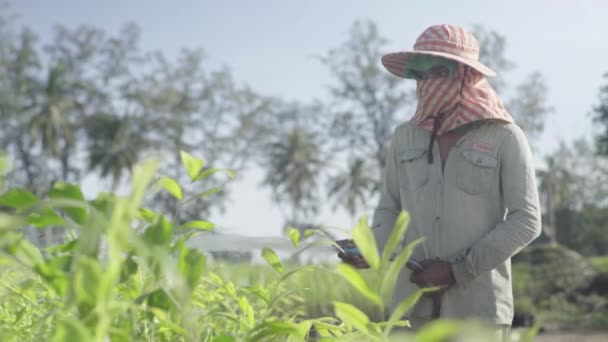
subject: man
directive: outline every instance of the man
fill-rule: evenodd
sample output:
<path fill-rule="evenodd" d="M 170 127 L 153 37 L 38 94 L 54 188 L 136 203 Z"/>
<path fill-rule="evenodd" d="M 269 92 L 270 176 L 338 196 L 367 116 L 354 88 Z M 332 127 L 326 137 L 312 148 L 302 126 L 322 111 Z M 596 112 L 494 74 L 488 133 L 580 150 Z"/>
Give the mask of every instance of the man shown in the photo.
<path fill-rule="evenodd" d="M 405 244 L 423 236 L 426 241 L 413 252 L 413 259 L 422 260 L 424 271 L 413 273 L 404 269 L 397 285 L 395 302 L 399 302 L 419 287 L 442 286 L 442 291 L 423 298 L 407 316 L 415 328 L 434 318 L 461 319 L 478 319 L 491 322 L 507 331 L 513 317 L 510 258 L 538 236 L 541 228 L 539 203 L 532 157 L 526 138 L 485 78 L 495 76 L 495 72 L 478 61 L 479 47 L 473 35 L 458 27 L 450 25 L 436 25 L 425 30 L 415 43 L 413 51 L 387 54 L 382 59 L 383 66 L 394 76 L 416 80 L 418 101 L 416 111 L 412 119 L 396 128 L 388 151 L 381 198 L 373 219 L 373 227 L 379 246 L 384 246 L 397 216 L 402 209 L 410 213 L 411 221 L 404 239 Z M 344 260 L 359 267 L 366 267 L 364 260 L 342 256 Z"/>

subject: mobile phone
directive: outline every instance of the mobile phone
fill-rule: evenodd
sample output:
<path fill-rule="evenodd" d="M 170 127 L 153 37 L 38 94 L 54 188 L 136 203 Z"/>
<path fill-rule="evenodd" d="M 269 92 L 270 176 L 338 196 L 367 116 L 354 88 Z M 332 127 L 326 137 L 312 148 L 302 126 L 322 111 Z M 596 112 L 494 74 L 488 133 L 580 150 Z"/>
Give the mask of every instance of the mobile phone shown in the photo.
<path fill-rule="evenodd" d="M 354 241 L 350 239 L 346 239 L 342 240 L 339 240 L 335 241 L 336 245 L 338 246 L 338 250 L 346 255 L 354 256 L 355 255 L 361 255 L 360 251 L 354 243 Z"/>

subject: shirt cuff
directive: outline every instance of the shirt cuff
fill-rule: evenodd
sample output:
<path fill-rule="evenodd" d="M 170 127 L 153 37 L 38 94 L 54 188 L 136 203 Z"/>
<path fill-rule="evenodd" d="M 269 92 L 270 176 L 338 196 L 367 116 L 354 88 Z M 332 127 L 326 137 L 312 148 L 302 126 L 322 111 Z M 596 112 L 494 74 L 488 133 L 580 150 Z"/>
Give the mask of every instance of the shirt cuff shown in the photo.
<path fill-rule="evenodd" d="M 455 263 L 451 263 L 452 270 L 456 284 L 465 284 L 475 279 L 477 276 L 472 267 L 468 262 L 467 258 L 463 258 L 463 259 Z"/>

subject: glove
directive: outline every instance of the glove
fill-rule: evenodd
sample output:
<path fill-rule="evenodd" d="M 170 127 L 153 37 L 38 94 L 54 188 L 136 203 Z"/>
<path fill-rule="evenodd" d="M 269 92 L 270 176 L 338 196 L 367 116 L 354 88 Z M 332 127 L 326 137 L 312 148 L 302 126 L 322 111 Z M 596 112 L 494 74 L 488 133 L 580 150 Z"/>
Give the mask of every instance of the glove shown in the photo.
<path fill-rule="evenodd" d="M 420 263 L 424 268 L 424 270 L 412 274 L 410 281 L 421 287 L 429 287 L 438 286 L 442 288 L 441 293 L 450 287 L 455 284 L 455 280 L 452 269 L 451 264 L 437 259 L 438 260 L 425 260 Z"/>

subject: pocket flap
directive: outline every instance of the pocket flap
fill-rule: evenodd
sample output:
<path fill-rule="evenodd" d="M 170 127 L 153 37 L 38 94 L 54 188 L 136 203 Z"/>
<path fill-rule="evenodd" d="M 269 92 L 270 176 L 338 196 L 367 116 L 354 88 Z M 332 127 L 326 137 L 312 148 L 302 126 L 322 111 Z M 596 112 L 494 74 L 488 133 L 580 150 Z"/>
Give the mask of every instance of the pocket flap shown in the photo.
<path fill-rule="evenodd" d="M 404 149 L 400 154 L 400 156 L 401 162 L 412 161 L 420 158 L 425 154 L 426 150 L 427 149 L 421 148 L 410 148 L 408 149 Z"/>
<path fill-rule="evenodd" d="M 463 151 L 464 157 L 469 161 L 474 164 L 483 167 L 495 167 L 498 165 L 498 161 L 495 157 L 488 153 L 469 150 Z"/>

